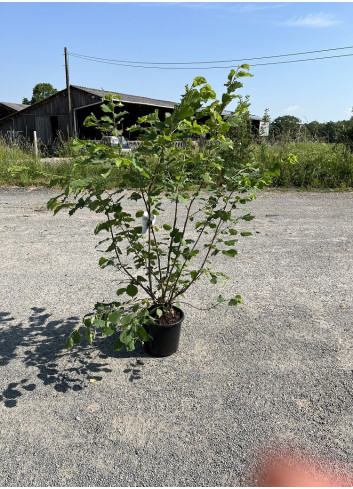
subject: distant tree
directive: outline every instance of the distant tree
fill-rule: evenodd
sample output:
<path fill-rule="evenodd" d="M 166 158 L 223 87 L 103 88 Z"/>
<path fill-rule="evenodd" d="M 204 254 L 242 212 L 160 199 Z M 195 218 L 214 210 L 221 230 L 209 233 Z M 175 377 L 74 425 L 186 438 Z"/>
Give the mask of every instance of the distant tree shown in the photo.
<path fill-rule="evenodd" d="M 341 130 L 341 131 L 339 135 L 339 142 L 341 142 L 347 146 L 352 152 L 353 150 L 353 117 L 352 117 L 347 121 L 342 121 Z"/>
<path fill-rule="evenodd" d="M 315 120 L 305 124 L 305 126 L 309 134 L 309 137 L 313 140 L 318 140 L 326 137 L 326 134 L 324 134 L 324 127 L 323 129 L 324 124 L 320 123 L 319 122 Z"/>
<path fill-rule="evenodd" d="M 22 101 L 23 104 L 28 104 L 32 105 L 56 93 L 57 93 L 57 89 L 53 87 L 50 83 L 38 83 L 33 89 L 32 96 L 31 100 L 29 100 L 25 97 Z"/>
<path fill-rule="evenodd" d="M 294 116 L 288 115 L 278 117 L 271 122 L 270 127 L 270 134 L 275 137 L 287 136 L 291 138 L 295 138 L 299 133 L 300 129 L 301 121 L 300 119 Z"/>

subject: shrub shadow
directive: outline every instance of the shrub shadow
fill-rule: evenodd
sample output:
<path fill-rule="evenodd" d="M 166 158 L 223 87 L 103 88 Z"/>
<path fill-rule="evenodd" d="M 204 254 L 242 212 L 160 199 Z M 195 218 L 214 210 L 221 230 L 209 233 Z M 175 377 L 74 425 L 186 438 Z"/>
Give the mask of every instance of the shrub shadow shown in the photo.
<path fill-rule="evenodd" d="M 132 382 L 141 379 L 141 370 L 144 365 L 144 359 L 151 357 L 145 351 L 143 345 L 139 342 L 135 344 L 135 350 L 130 352 L 124 349 L 118 352 L 114 350 L 114 344 L 116 341 L 116 335 L 112 335 L 112 336 L 101 338 L 97 341 L 96 347 L 101 351 L 100 358 L 105 359 L 110 357 L 111 358 L 130 359 L 129 367 L 124 370 L 124 374 L 129 374 L 129 381 Z"/>
<path fill-rule="evenodd" d="M 43 308 L 32 307 L 30 316 L 26 325 L 22 322 L 16 324 L 15 319 L 10 312 L 0 312 L 0 367 L 4 368 L 14 361 L 22 361 L 26 367 L 34 368 L 38 370 L 36 377 L 45 385 L 50 386 L 56 391 L 63 394 L 69 391 L 79 391 L 88 386 L 89 382 L 101 380 L 104 373 L 108 373 L 112 371 L 108 363 L 103 361 L 112 358 L 131 359 L 130 368 L 125 369 L 124 373 L 129 374 L 130 382 L 140 379 L 143 362 L 140 357 L 147 356 L 143 349 L 142 345 L 137 345 L 137 349 L 132 352 L 114 352 L 113 347 L 116 338 L 112 337 L 98 339 L 93 346 L 84 342 L 79 348 L 75 347 L 68 352 L 65 348 L 66 338 L 81 319 L 75 316 L 60 320 L 50 320 L 52 315 Z M 29 378 L 18 379 L 12 378 L 5 389 L 0 390 L 0 400 L 8 408 L 15 407 L 21 395 L 36 389 L 36 384 Z M 12 369 L 10 376 L 15 377 L 17 366 Z"/>

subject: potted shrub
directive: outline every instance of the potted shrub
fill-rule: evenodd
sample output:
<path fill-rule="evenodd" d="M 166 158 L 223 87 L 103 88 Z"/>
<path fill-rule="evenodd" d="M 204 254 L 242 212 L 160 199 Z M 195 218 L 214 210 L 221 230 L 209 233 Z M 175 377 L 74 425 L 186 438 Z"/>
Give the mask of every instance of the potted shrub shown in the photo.
<path fill-rule="evenodd" d="M 227 260 L 234 259 L 237 254 L 235 246 L 239 236 L 249 236 L 250 232 L 238 233 L 236 226 L 239 220 L 249 221 L 255 217 L 246 211 L 239 212 L 243 205 L 256 197 L 252 191 L 272 182 L 270 176 L 278 171 L 278 163 L 262 174 L 255 162 L 236 162 L 225 169 L 221 151 L 232 147 L 232 141 L 226 136 L 230 129 L 240 124 L 249 107 L 235 91 L 243 85 L 238 78 L 249 76 L 249 65 L 243 65 L 231 71 L 225 84 L 226 89 L 220 100 L 203 77 L 196 77 L 191 87 L 187 86 L 179 104 L 161 120 L 158 111 L 142 117 L 128 130 L 137 134 L 139 145 L 130 153 L 122 153 L 119 147 L 106 146 L 100 143 L 75 140 L 74 149 L 83 155 L 75 164 L 75 169 L 103 163 L 105 169 L 100 177 L 74 178 L 59 179 L 64 192 L 48 201 L 47 207 L 56 213 L 62 209 L 69 209 L 70 216 L 79 209 L 86 208 L 102 215 L 102 221 L 95 229 L 95 234 L 105 234 L 99 245 L 105 244 L 105 254 L 98 261 L 102 268 L 115 267 L 122 278 L 115 302 L 96 304 L 93 312 L 84 317 L 81 324 L 70 334 L 66 344 L 67 348 L 80 343 L 83 334 L 91 343 L 98 332 L 105 336 L 118 333 L 115 349 L 134 350 L 136 341 L 141 341 L 152 355 L 165 356 L 177 351 L 181 324 L 185 316 L 181 308 L 183 298 L 200 278 L 205 276 L 214 284 L 225 281 L 229 276 L 212 268 L 212 259 L 220 253 Z M 122 135 L 120 128 L 125 112 L 120 112 L 122 104 L 110 94 L 102 106 L 105 115 L 99 120 L 93 115 L 86 119 L 85 124 L 94 126 L 105 134 L 118 137 Z M 243 301 L 239 294 L 226 298 L 219 294 L 218 300 L 206 308 L 211 309 L 224 302 L 233 307 Z M 111 174 L 118 168 L 125 177 L 121 187 L 109 190 Z M 238 100 L 236 109 L 224 116 L 227 105 L 234 100 Z M 164 218 L 167 207 L 172 217 Z M 139 210 L 131 211 L 132 202 Z"/>

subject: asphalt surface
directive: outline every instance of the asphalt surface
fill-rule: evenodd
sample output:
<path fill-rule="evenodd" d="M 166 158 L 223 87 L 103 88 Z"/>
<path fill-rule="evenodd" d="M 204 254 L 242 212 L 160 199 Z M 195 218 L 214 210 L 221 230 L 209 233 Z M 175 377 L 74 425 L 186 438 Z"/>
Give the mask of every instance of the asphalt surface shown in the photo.
<path fill-rule="evenodd" d="M 184 305 L 185 316 L 179 350 L 175 355 L 161 359 L 149 357 L 140 346 L 134 353 L 112 353 L 112 338 L 98 341 L 93 347 L 75 348 L 69 354 L 64 348 L 65 337 L 97 301 L 113 300 L 118 281 L 112 269 L 99 269 L 94 228 L 101 216 L 83 210 L 70 217 L 63 212 L 54 217 L 44 206 L 55 191 L 0 188 L 0 471 L 2 486 L 231 486 L 256 485 L 254 470 L 260 454 L 288 444 L 301 447 L 327 464 L 347 470 L 353 469 L 353 336 L 352 328 L 353 193 L 333 193 L 264 192 L 246 206 L 257 218 L 243 226 L 254 235 L 238 240 L 238 256 L 233 260 L 217 255 L 217 268 L 233 276 L 226 286 L 225 294 L 241 294 L 245 303 L 235 308 L 221 307 L 217 311 L 206 312 Z M 201 282 L 192 289 L 185 300 L 202 308 L 225 289 Z"/>

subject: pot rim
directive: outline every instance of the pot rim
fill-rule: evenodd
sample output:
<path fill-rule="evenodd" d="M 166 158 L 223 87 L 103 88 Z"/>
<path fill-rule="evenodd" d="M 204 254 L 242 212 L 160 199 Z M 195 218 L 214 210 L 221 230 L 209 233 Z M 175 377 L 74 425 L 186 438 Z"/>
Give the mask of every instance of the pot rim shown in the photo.
<path fill-rule="evenodd" d="M 145 326 L 148 324 L 153 324 L 151 325 L 163 328 L 166 328 L 174 326 L 182 322 L 183 321 L 185 316 L 183 310 L 178 307 L 174 305 L 172 305 L 173 309 L 179 312 L 180 314 L 180 319 L 177 321 L 176 322 L 164 325 L 162 325 L 156 322 L 151 323 L 147 323 Z M 150 310 L 148 311 L 159 308 L 157 307 L 162 307 L 162 305 L 156 305 L 154 304 L 146 309 Z"/>

